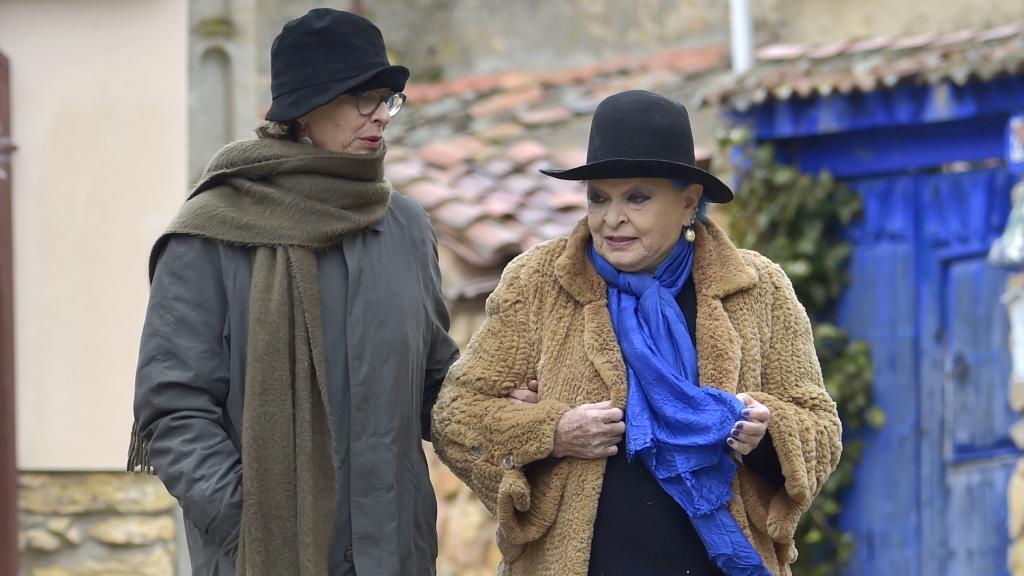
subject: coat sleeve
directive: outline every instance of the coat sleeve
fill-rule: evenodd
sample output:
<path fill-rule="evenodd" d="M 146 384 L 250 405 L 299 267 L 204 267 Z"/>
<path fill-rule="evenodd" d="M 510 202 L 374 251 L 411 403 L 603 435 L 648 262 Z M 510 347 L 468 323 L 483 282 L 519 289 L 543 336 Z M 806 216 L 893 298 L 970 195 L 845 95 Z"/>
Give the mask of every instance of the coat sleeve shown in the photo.
<path fill-rule="evenodd" d="M 155 271 L 141 342 L 135 389 L 134 412 L 141 434 L 149 439 L 149 456 L 158 476 L 182 507 L 184 516 L 217 545 L 223 544 L 240 524 L 242 501 L 240 452 L 226 432 L 225 403 L 229 388 L 229 352 L 225 335 L 228 307 L 217 248 L 210 240 L 177 235 L 168 242 Z"/>
<path fill-rule="evenodd" d="M 431 440 L 431 414 L 443 382 L 451 366 L 459 358 L 459 348 L 448 332 L 450 325 L 450 316 L 442 294 L 442 282 L 437 253 L 436 235 L 433 239 L 432 256 L 429 261 L 429 277 L 427 289 L 429 302 L 428 311 L 431 336 L 424 380 L 421 420 L 423 440 Z"/>
<path fill-rule="evenodd" d="M 531 489 L 523 468 L 527 464 L 543 459 L 552 453 L 555 425 L 569 407 L 561 402 L 543 398 L 536 404 L 513 403 L 506 396 L 512 389 L 524 386 L 535 373 L 539 349 L 528 284 L 520 279 L 522 257 L 507 268 L 498 287 L 487 299 L 484 322 L 473 336 L 464 355 L 451 367 L 433 412 L 435 447 L 441 459 L 474 491 L 490 512 L 496 516 L 505 538 L 526 541 L 532 536 L 515 532 L 528 524 L 538 525 L 516 513 L 539 513 L 544 516 L 553 516 L 553 511 L 531 510 Z"/>
<path fill-rule="evenodd" d="M 814 345 L 810 322 L 785 273 L 776 264 L 771 264 L 761 280 L 770 283 L 771 330 L 767 351 L 763 359 L 762 389 L 750 395 L 771 410 L 769 429 L 784 478 L 784 489 L 777 492 L 769 504 L 767 523 L 769 535 L 779 542 L 791 541 L 800 517 L 809 507 L 837 465 L 841 454 L 841 425 L 834 402 L 825 389 Z"/>

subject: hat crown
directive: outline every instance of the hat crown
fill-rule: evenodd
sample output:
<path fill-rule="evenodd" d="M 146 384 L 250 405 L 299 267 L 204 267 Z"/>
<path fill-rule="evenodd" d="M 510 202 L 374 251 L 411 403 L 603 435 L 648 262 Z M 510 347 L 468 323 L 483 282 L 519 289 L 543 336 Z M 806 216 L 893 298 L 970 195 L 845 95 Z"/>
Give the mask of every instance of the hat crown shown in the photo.
<path fill-rule="evenodd" d="M 692 131 L 687 110 L 682 104 L 651 92 L 640 90 L 632 90 L 610 96 L 600 103 L 594 113 L 589 140 L 587 164 L 609 159 L 658 160 L 683 163 L 695 167 L 695 155 Z"/>
<path fill-rule="evenodd" d="M 317 8 L 300 17 L 286 23 L 271 48 L 271 91 L 274 98 L 287 93 L 326 83 L 353 78 L 390 65 L 382 33 L 379 28 L 366 18 L 352 13 L 328 8 Z"/>

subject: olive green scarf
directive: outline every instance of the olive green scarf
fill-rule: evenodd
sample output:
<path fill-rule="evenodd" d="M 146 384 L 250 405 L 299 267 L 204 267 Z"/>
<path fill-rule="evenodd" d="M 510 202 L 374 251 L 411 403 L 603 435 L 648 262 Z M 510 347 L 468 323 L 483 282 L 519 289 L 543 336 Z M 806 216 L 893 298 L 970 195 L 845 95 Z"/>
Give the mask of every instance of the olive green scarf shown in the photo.
<path fill-rule="evenodd" d="M 276 140 L 250 140 L 228 144 L 213 160 L 169 229 L 157 242 L 150 259 L 150 278 L 163 247 L 171 235 L 187 234 L 254 248 L 250 300 L 242 443 L 243 512 L 236 569 L 239 576 L 266 576 L 287 574 L 321 576 L 327 573 L 327 558 L 337 510 L 337 486 L 334 436 L 329 419 L 323 353 L 316 251 L 335 245 L 343 235 L 366 228 L 382 219 L 389 205 L 391 186 L 383 177 L 383 151 L 365 156 L 339 155 L 305 145 Z M 135 427 L 127 466 L 152 472 L 148 457 L 148 437 Z"/>

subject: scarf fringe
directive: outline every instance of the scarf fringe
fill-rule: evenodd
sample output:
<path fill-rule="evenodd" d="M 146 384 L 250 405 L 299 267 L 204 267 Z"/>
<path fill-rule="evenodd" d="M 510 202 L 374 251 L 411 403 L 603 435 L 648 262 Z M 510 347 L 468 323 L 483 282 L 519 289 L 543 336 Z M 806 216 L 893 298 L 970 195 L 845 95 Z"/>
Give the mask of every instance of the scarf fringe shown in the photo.
<path fill-rule="evenodd" d="M 155 475 L 155 471 L 150 461 L 149 454 L 150 436 L 141 433 L 137 422 L 133 422 L 131 437 L 127 460 L 126 472 Z"/>

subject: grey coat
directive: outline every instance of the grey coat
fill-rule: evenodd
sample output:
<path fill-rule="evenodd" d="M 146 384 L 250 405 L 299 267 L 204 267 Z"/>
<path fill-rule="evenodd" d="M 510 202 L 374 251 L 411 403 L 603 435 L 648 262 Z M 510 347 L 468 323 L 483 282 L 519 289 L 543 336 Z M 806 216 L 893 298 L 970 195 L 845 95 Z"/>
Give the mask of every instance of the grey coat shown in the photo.
<path fill-rule="evenodd" d="M 407 199 L 395 193 L 384 219 L 369 229 L 347 236 L 336 247 L 317 255 L 329 399 L 339 461 L 339 509 L 330 556 L 331 575 L 389 576 L 434 574 L 436 554 L 436 503 L 420 438 L 429 439 L 430 411 L 449 366 L 459 354 L 447 331 L 450 319 L 441 295 L 435 235 L 423 210 Z M 241 446 L 252 250 L 191 236 L 172 236 L 157 264 L 142 339 L 136 384 L 135 415 L 141 431 L 151 434 L 149 458 L 163 482 L 182 507 L 194 576 L 232 575 L 242 507 Z"/>

